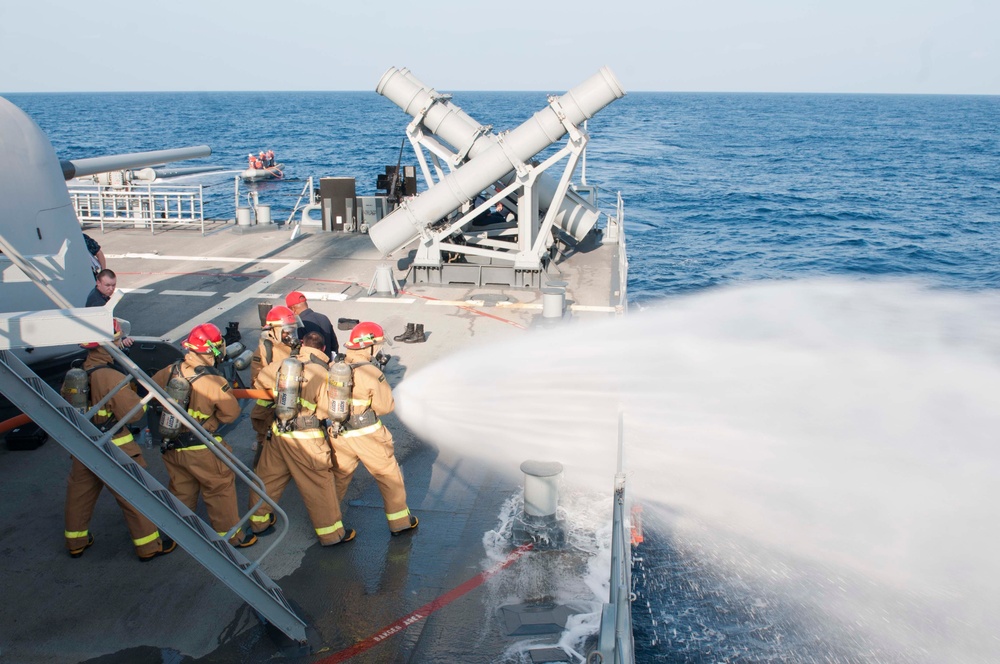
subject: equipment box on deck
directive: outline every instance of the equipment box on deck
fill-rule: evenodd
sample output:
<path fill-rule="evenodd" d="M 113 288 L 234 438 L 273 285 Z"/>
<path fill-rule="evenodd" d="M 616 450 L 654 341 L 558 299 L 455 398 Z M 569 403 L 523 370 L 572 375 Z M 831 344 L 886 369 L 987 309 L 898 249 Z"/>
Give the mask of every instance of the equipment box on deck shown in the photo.
<path fill-rule="evenodd" d="M 46 441 L 48 434 L 35 423 L 30 423 L 14 429 L 9 432 L 6 437 L 6 443 L 9 450 L 16 451 L 37 449 Z"/>

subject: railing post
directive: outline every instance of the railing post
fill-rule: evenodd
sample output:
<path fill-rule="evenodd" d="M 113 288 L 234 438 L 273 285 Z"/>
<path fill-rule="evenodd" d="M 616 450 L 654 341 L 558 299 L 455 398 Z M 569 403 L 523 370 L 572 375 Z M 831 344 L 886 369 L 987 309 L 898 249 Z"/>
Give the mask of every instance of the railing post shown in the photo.
<path fill-rule="evenodd" d="M 154 228 L 155 220 L 155 196 L 152 190 L 151 184 L 147 184 L 148 213 L 149 217 L 149 223 L 151 234 L 155 234 L 155 226 Z"/>

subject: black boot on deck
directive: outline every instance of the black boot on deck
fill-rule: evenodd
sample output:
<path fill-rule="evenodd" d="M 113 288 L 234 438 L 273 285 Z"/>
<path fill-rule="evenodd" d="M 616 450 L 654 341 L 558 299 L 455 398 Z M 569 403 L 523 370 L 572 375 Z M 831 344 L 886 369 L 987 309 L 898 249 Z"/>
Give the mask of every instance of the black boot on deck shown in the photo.
<path fill-rule="evenodd" d="M 400 340 L 406 343 L 422 343 L 426 341 L 426 338 L 423 324 L 415 324 L 412 334 Z"/>
<path fill-rule="evenodd" d="M 401 334 L 394 337 L 394 341 L 406 341 L 413 335 L 415 327 L 413 323 L 407 323 L 405 331 Z"/>

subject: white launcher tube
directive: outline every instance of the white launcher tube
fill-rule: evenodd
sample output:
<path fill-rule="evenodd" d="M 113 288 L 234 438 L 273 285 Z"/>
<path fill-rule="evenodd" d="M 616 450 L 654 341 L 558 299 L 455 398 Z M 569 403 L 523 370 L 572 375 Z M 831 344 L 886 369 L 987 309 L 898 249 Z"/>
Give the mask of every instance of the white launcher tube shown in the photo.
<path fill-rule="evenodd" d="M 418 230 L 443 218 L 515 168 L 495 136 L 488 136 L 476 141 L 469 151 L 470 159 L 466 164 L 446 176 L 438 185 L 410 200 L 372 227 L 369 233 L 374 244 L 385 256 L 410 243 L 418 234 Z M 609 68 L 606 67 L 558 99 L 569 123 L 577 125 L 592 117 L 608 104 L 624 95 L 625 91 Z M 519 160 L 525 162 L 565 135 L 566 129 L 550 105 L 504 137 L 507 150 Z M 425 126 L 454 147 L 462 149 L 473 139 L 479 125 L 454 105 L 435 104 L 425 118 Z M 391 68 L 381 79 L 377 90 L 411 115 L 418 113 L 430 100 L 430 91 L 399 71 Z M 579 238 L 586 234 L 596 221 L 596 212 L 568 200 L 563 203 L 561 228 L 571 232 L 585 226 L 588 215 L 594 217 Z"/>
<path fill-rule="evenodd" d="M 481 134 L 478 122 L 449 100 L 441 100 L 431 105 L 431 100 L 439 94 L 434 89 L 424 85 L 410 70 L 390 68 L 383 76 L 376 90 L 396 103 L 405 112 L 414 117 L 424 108 L 429 108 L 421 123 L 426 129 L 449 145 L 457 152 L 465 152 L 467 158 L 471 158 L 490 148 L 497 140 L 496 135 L 492 133 Z M 599 211 L 570 189 L 566 193 L 554 220 L 555 225 L 566 232 L 579 242 L 583 240 L 598 221 Z M 559 180 L 542 171 L 536 179 L 535 184 L 540 210 L 545 211 L 549 208 L 557 190 Z M 514 175 L 511 171 L 500 180 L 506 185 L 513 179 Z M 408 86 L 399 79 L 400 75 L 413 85 Z"/>
<path fill-rule="evenodd" d="M 394 103 L 410 116 L 415 118 L 424 108 L 428 109 L 422 123 L 425 128 L 457 151 L 466 151 L 468 158 L 473 158 L 496 143 L 496 135 L 492 133 L 479 134 L 480 124 L 451 101 L 443 100 L 431 105 L 431 100 L 438 96 L 437 92 L 417 79 L 409 69 L 390 68 L 382 77 L 375 90 Z"/>

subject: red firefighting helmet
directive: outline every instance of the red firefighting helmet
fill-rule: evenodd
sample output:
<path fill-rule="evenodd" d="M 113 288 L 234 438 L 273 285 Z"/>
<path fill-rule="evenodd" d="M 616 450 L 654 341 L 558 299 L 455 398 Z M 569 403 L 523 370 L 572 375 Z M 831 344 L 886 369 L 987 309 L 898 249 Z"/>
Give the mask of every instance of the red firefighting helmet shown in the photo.
<path fill-rule="evenodd" d="M 210 323 L 204 323 L 193 328 L 188 337 L 182 344 L 183 347 L 196 353 L 203 354 L 211 353 L 217 357 L 224 353 L 225 347 L 221 332 L 218 327 Z"/>
<path fill-rule="evenodd" d="M 122 331 L 119 323 L 117 319 L 113 317 L 113 341 L 118 342 L 122 336 Z M 99 347 L 99 342 L 87 342 L 79 345 L 82 347 L 89 350 Z"/>
<path fill-rule="evenodd" d="M 345 348 L 353 350 L 358 350 L 370 347 L 383 342 L 384 338 L 384 331 L 382 327 L 375 323 L 371 322 L 362 322 L 355 326 L 351 331 L 349 340 L 344 344 Z"/>
<path fill-rule="evenodd" d="M 286 306 L 279 305 L 272 308 L 267 314 L 265 320 L 265 327 L 292 325 L 297 325 L 297 318 L 290 308 Z"/>
<path fill-rule="evenodd" d="M 289 334 L 295 336 L 300 325 L 300 320 L 296 314 L 287 306 L 278 305 L 272 308 L 268 313 L 265 319 L 265 327 L 279 328 L 280 332 L 284 332 Z"/>

